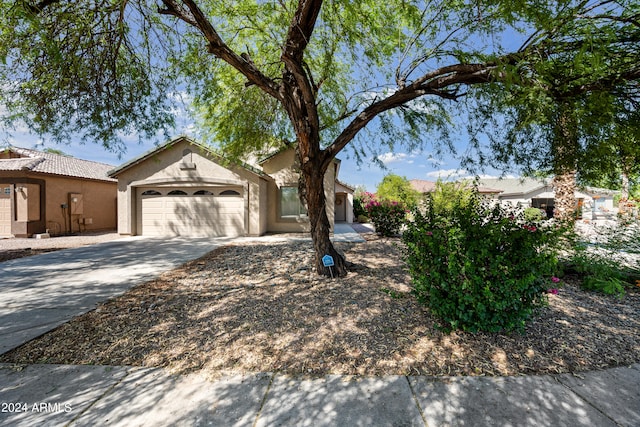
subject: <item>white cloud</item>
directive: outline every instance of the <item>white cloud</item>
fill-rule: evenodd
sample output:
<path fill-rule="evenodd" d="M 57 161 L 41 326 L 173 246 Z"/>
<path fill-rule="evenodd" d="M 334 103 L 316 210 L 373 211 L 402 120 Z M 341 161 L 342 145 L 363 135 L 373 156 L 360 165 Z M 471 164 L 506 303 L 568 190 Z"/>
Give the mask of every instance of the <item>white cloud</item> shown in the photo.
<path fill-rule="evenodd" d="M 387 165 L 404 161 L 406 161 L 416 156 L 405 153 L 394 153 L 388 152 L 382 154 L 377 157 L 383 164 Z"/>

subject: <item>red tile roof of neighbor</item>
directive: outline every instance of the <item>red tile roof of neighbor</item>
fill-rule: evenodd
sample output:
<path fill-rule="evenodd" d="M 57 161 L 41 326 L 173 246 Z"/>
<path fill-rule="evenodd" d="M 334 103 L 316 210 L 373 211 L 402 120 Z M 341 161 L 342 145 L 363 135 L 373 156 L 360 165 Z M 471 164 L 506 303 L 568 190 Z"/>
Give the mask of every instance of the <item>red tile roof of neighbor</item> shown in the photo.
<path fill-rule="evenodd" d="M 422 193 L 432 192 L 435 188 L 436 182 L 416 179 L 413 179 L 409 181 L 412 187 L 416 190 Z"/>
<path fill-rule="evenodd" d="M 108 177 L 107 172 L 114 167 L 107 164 L 91 161 L 78 159 L 73 157 L 39 151 L 31 149 L 27 149 L 13 146 L 1 150 L 0 155 L 9 152 L 15 157 L 0 159 L 0 171 L 26 171 L 71 177 L 115 182 L 118 180 Z"/>

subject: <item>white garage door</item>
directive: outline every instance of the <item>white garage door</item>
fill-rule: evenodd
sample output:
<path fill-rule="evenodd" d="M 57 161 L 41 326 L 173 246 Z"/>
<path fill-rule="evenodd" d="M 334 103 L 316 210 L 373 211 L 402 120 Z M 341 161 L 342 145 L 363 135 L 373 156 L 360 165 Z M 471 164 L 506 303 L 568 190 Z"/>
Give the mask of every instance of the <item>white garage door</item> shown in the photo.
<path fill-rule="evenodd" d="M 138 204 L 139 208 L 138 225 L 138 234 L 152 236 L 177 236 L 200 237 L 238 236 L 244 234 L 244 200 L 242 194 L 242 188 L 232 188 L 138 188 Z"/>

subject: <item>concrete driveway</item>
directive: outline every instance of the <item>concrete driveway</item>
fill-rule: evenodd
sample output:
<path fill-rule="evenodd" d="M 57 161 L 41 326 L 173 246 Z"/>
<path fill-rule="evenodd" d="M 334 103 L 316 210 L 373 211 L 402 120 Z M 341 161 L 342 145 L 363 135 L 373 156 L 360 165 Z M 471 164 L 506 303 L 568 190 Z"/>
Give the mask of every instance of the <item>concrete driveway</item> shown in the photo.
<path fill-rule="evenodd" d="M 228 238 L 176 238 L 172 239 L 131 237 L 89 246 L 58 251 L 4 262 L 0 263 L 0 354 L 18 346 L 94 308 L 100 302 L 123 293 L 132 287 L 157 276 L 190 260 L 195 259 L 232 240 Z"/>

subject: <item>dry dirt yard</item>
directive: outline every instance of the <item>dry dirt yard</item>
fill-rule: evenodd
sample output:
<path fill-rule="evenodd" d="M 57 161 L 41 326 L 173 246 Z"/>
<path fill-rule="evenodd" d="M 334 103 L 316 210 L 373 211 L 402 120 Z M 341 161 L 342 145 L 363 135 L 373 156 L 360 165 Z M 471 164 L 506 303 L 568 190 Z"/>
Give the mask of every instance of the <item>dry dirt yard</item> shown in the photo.
<path fill-rule="evenodd" d="M 267 371 L 299 375 L 349 374 L 368 375 L 507 375 L 576 372 L 640 362 L 640 288 L 630 289 L 622 299 L 582 291 L 576 285 L 575 279 L 567 278 L 558 295 L 549 295 L 549 303 L 529 324 L 524 333 L 442 333 L 436 327 L 436 321 L 410 294 L 410 280 L 403 266 L 397 240 L 367 235 L 367 243 L 337 245 L 357 267 L 344 279 L 321 278 L 309 269 L 313 254 L 311 243 L 306 241 L 282 243 L 248 243 L 223 247 L 101 305 L 96 309 L 0 357 L 1 362 L 121 365 L 165 367 L 177 373 L 201 371 L 213 378 L 228 373 Z"/>

